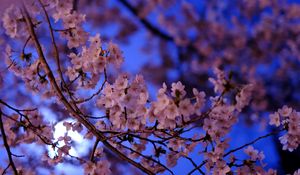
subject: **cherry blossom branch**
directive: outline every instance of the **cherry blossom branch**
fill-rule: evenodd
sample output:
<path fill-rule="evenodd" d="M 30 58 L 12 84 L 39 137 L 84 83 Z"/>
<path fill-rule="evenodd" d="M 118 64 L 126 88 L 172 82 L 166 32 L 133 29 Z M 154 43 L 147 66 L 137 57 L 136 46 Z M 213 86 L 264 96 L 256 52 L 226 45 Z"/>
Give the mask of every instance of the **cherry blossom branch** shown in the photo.
<path fill-rule="evenodd" d="M 285 129 L 282 129 L 274 132 L 272 132 L 267 134 L 259 137 L 252 141 L 237 148 L 231 150 L 224 154 L 223 157 L 225 157 L 231 154 L 232 153 L 242 149 L 257 142 L 258 141 L 264 138 L 277 134 Z M 188 173 L 188 175 L 191 175 L 195 170 L 196 172 L 197 168 L 200 168 L 207 163 L 207 160 L 204 160 L 201 164 Z"/>
<path fill-rule="evenodd" d="M 94 155 L 97 148 L 98 144 L 100 140 L 98 139 L 96 139 L 96 140 L 93 147 L 92 151 L 90 155 L 90 161 L 92 161 L 93 163 L 94 159 Z"/>
<path fill-rule="evenodd" d="M 106 116 L 98 116 L 100 117 L 89 115 L 84 115 L 88 118 L 93 119 L 103 119 L 108 117 Z"/>
<path fill-rule="evenodd" d="M 73 6 L 72 11 L 77 11 L 79 2 L 79 0 L 73 0 Z"/>
<path fill-rule="evenodd" d="M 155 152 L 159 152 L 158 151 L 159 148 L 157 148 L 156 143 L 163 145 L 165 147 L 171 151 L 176 153 L 180 153 L 177 151 L 175 151 L 168 147 L 167 146 L 164 142 L 167 140 L 162 141 L 150 140 L 152 139 L 142 137 L 140 136 L 128 133 L 127 134 L 133 137 L 137 138 L 141 140 L 145 140 L 151 143 L 153 146 L 155 150 Z M 198 168 L 196 164 L 193 160 L 193 159 L 187 156 L 184 156 L 184 158 L 188 159 L 193 165 L 197 171 L 198 170 L 201 174 L 206 174 L 199 168 Z M 141 155 L 140 153 L 139 155 Z"/>
<path fill-rule="evenodd" d="M 57 70 L 59 74 L 60 78 L 64 85 L 66 84 L 64 80 L 60 64 L 60 59 L 58 50 L 56 42 L 54 37 L 53 28 L 51 24 L 49 16 L 44 6 L 41 1 L 42 0 L 38 0 L 38 1 L 40 4 L 42 8 L 47 21 L 50 32 L 51 40 L 52 44 L 54 48 L 54 56 L 56 60 L 57 68 Z"/>
<path fill-rule="evenodd" d="M 164 142 L 165 142 L 171 139 L 175 139 L 174 138 L 186 141 L 194 142 L 198 142 L 202 141 L 206 138 L 205 136 L 198 139 L 186 138 L 179 135 L 182 134 L 185 132 L 191 130 L 189 129 L 187 130 L 185 130 L 179 133 L 180 132 L 173 132 L 173 134 L 171 134 L 167 132 L 162 130 L 161 131 L 157 131 L 155 132 L 160 132 L 169 136 L 170 137 L 163 137 L 158 134 L 157 134 L 151 130 L 136 130 L 138 131 L 133 130 L 129 130 L 126 132 L 120 132 L 108 130 L 106 131 L 102 131 L 102 133 L 107 133 L 112 134 L 111 136 L 107 137 L 108 140 L 112 138 L 117 137 L 129 135 L 136 138 L 143 140 L 160 144 L 164 146 L 166 146 Z M 160 139 L 161 140 L 154 140 L 137 135 L 135 134 L 140 134 L 143 133 L 148 133 L 152 134 Z"/>
<path fill-rule="evenodd" d="M 76 28 L 70 27 L 72 28 L 62 29 L 52 29 L 53 31 L 58 32 L 68 32 Z"/>
<path fill-rule="evenodd" d="M 226 153 L 225 153 L 223 157 L 225 157 L 231 154 L 232 153 L 242 149 L 248 146 L 253 144 L 258 141 L 264 138 L 277 134 L 285 129 L 282 129 L 274 132 L 272 132 L 267 134 L 259 137 L 252 141 L 241 146 L 231 150 Z"/>
<path fill-rule="evenodd" d="M 224 96 L 226 92 L 227 91 L 223 91 L 216 101 L 214 105 L 204 113 L 199 116 L 197 116 L 191 120 L 187 122 L 186 121 L 186 125 L 193 123 L 199 120 L 203 119 L 208 116 L 209 116 L 209 115 L 215 107 L 216 107 L 221 103 Z"/>
<path fill-rule="evenodd" d="M 72 155 L 65 151 L 54 142 L 54 143 L 45 136 L 41 134 L 41 132 L 40 128 L 35 126 L 29 121 L 29 117 L 24 114 L 20 115 L 22 116 L 26 116 L 25 118 L 28 120 L 29 124 L 30 125 L 27 125 L 24 123 L 17 120 L 2 112 L 3 116 L 4 116 L 11 120 L 15 122 L 19 125 L 25 128 L 31 130 L 44 144 L 54 147 L 52 148 L 57 148 L 57 149 L 62 151 L 62 152 L 70 157 L 75 159 L 81 162 L 86 162 L 86 161 L 78 157 Z M 25 157 L 22 155 L 16 155 L 12 153 L 11 154 L 12 156 L 19 157 Z"/>
<path fill-rule="evenodd" d="M 79 114 L 79 111 L 77 111 L 72 107 L 63 94 L 60 90 L 59 86 L 57 84 L 54 76 L 46 60 L 40 44 L 34 30 L 33 24 L 30 17 L 28 12 L 24 4 L 23 5 L 22 11 L 25 16 L 25 18 L 28 30 L 33 40 L 40 59 L 43 66 L 51 84 L 51 85 L 56 93 L 56 94 L 59 99 L 63 104 L 68 111 L 81 123 L 99 139 L 107 147 L 121 158 L 134 166 L 138 168 L 145 173 L 153 175 L 154 173 L 138 163 L 132 160 L 110 144 L 110 143 L 106 141 L 106 137 L 99 131 L 97 130 L 93 124 L 92 124 L 86 119 Z"/>
<path fill-rule="evenodd" d="M 198 167 L 194 161 L 192 161 L 194 160 L 187 156 L 184 157 L 187 159 L 192 163 L 196 170 L 198 170 L 202 175 L 206 175 L 205 174 L 201 169 L 201 167 Z"/>
<path fill-rule="evenodd" d="M 196 170 L 201 168 L 201 167 L 207 163 L 207 160 L 205 160 L 195 168 L 188 173 L 188 175 L 192 175 L 195 170 L 196 172 Z"/>
<path fill-rule="evenodd" d="M 29 36 L 26 41 L 22 49 L 22 53 L 25 54 L 25 49 L 27 45 L 31 38 L 30 36 Z"/>
<path fill-rule="evenodd" d="M 77 107 L 73 98 L 72 94 L 67 86 L 67 85 L 64 79 L 62 71 L 60 64 L 60 58 L 57 46 L 54 35 L 53 28 L 51 24 L 49 16 L 44 6 L 41 1 L 42 0 L 38 0 L 41 6 L 46 17 L 46 21 L 47 21 L 50 32 L 51 39 L 53 47 L 54 47 L 54 56 L 56 60 L 57 67 L 57 71 L 60 77 L 62 86 L 62 90 L 66 90 L 70 98 L 74 108 L 78 111 L 80 111 L 78 107 Z"/>
<path fill-rule="evenodd" d="M 18 175 L 19 174 L 12 158 L 12 152 L 11 152 L 9 144 L 8 144 L 6 135 L 3 124 L 2 117 L 2 111 L 0 108 L 0 126 L 1 134 L 3 139 L 3 143 L 7 153 L 9 160 L 10 163 L 9 163 L 12 168 L 15 175 Z"/>
<path fill-rule="evenodd" d="M 79 74 L 78 75 L 74 80 L 73 80 L 69 82 L 66 86 L 66 88 L 70 88 L 71 85 L 83 75 Z"/>
<path fill-rule="evenodd" d="M 11 63 L 7 66 L 5 66 L 7 67 L 0 71 L 0 72 L 4 72 L 6 70 L 11 69 L 9 68 L 15 64 L 15 61 L 13 60 L 11 60 Z"/>
<path fill-rule="evenodd" d="M 93 94 L 89 97 L 88 98 L 76 101 L 77 104 L 83 103 L 89 101 L 96 96 L 100 94 L 103 89 L 105 84 L 107 81 L 107 77 L 106 68 L 104 68 L 104 80 L 101 86 L 98 91 Z"/>
<path fill-rule="evenodd" d="M 9 108 L 19 113 L 21 112 L 25 112 L 36 111 L 37 109 L 38 108 L 26 109 L 18 109 L 14 107 L 13 107 L 7 103 L 0 99 L 0 103 Z"/>
<path fill-rule="evenodd" d="M 0 111 L 3 107 L 1 122 L 2 126 L 6 131 L 7 140 L 12 150 L 22 142 L 35 142 L 46 147 L 50 144 L 56 153 L 54 160 L 49 158 L 49 169 L 56 163 L 64 161 L 78 163 L 85 167 L 85 174 L 94 173 L 104 166 L 107 171 L 113 170 L 115 166 L 110 157 L 116 157 L 125 164 L 144 174 L 168 173 L 180 160 L 185 159 L 191 162 L 193 166 L 186 172 L 190 174 L 195 173 L 225 172 L 219 174 L 229 174 L 240 168 L 235 167 L 246 166 L 254 171 L 264 171 L 264 168 L 258 169 L 254 165 L 259 164 L 258 159 L 250 161 L 256 157 L 249 154 L 255 149 L 251 146 L 244 152 L 252 158 L 243 160 L 234 158 L 227 161 L 228 157 L 241 151 L 246 147 L 270 135 L 261 136 L 252 141 L 236 148 L 228 148 L 227 134 L 236 123 L 241 112 L 250 112 L 245 107 L 249 105 L 252 88 L 240 86 L 230 83 L 231 72 L 228 81 L 225 72 L 219 70 L 215 72 L 217 79 L 209 78 L 214 85 L 217 96 L 206 95 L 203 91 L 193 90 L 194 97 L 190 98 L 191 93 L 187 93 L 184 85 L 180 82 L 172 84 L 171 92 L 165 83 L 158 92 L 156 100 L 152 100 L 151 94 L 142 76 L 138 75 L 133 79 L 126 75 L 121 74 L 112 82 L 108 81 L 105 67 L 111 63 L 119 68 L 124 56 L 116 44 L 110 42 L 107 49 L 103 49 L 99 34 L 92 38 L 81 25 L 85 20 L 85 16 L 74 11 L 77 7 L 78 0 L 51 2 L 47 5 L 42 0 L 38 2 L 24 6 L 22 10 L 11 8 L 5 12 L 7 17 L 3 19 L 7 34 L 17 41 L 24 40 L 24 44 L 18 52 L 8 46 L 6 50 L 6 63 L 14 74 L 25 82 L 26 87 L 33 92 L 41 91 L 42 96 L 54 96 L 56 106 L 48 106 L 56 109 L 63 108 L 63 115 L 57 119 L 62 120 L 66 117 L 73 117 L 76 123 L 70 122 L 64 122 L 67 132 L 71 130 L 81 132 L 83 126 L 87 132 L 85 138 L 93 140 L 88 155 L 83 157 L 73 157 L 79 160 L 69 159 L 72 142 L 68 132 L 57 140 L 53 138 L 54 124 L 50 124 L 43 120 L 46 116 L 40 115 L 38 111 L 20 110 L 10 105 L 0 99 Z M 177 48 L 179 64 L 188 55 L 197 60 L 197 56 L 215 55 L 200 49 L 183 32 L 198 24 L 198 18 L 186 24 L 187 28 L 178 29 L 178 35 L 157 25 L 149 17 L 140 17 L 140 9 L 130 0 L 120 0 L 119 5 L 124 5 L 136 16 L 138 24 L 142 21 L 141 26 L 158 38 L 159 42 L 171 44 Z M 300 145 L 294 142 L 299 136 L 297 125 L 299 113 L 285 107 L 270 115 L 270 125 L 283 126 L 288 132 L 279 139 L 283 142 L 283 149 L 294 150 Z M 38 37 L 39 26 L 33 23 L 42 17 L 45 21 L 41 30 L 50 29 L 49 40 L 51 39 L 49 59 L 42 48 L 42 38 Z M 217 32 L 223 28 L 216 23 L 212 26 L 213 30 L 208 32 L 216 39 L 221 42 L 221 51 L 223 36 L 226 40 L 227 31 Z M 67 50 L 72 52 L 68 59 L 59 52 L 59 33 L 68 43 Z M 204 69 L 200 74 L 208 75 L 204 71 L 210 71 L 211 67 L 224 65 L 213 62 L 203 65 Z M 199 156 L 203 157 L 202 161 L 197 162 L 188 156 L 200 148 Z M 189 18 L 191 14 L 185 10 L 192 10 L 189 4 L 181 7 L 184 13 L 183 18 Z M 26 60 L 19 65 L 10 60 L 21 53 L 21 58 Z M 100 109 L 107 115 L 103 117 L 91 115 L 91 111 Z M 107 155 L 103 157 L 98 155 L 99 143 Z M 5 165 L 9 172 L 13 174 L 11 163 L 7 161 Z M 65 60 L 72 65 L 66 73 L 64 66 Z M 52 17 L 59 26 L 63 26 L 64 30 L 56 30 Z M 205 47 L 215 46 L 215 41 L 203 43 Z M 227 55 L 232 62 L 232 54 L 235 50 L 230 48 Z M 21 157 L 12 153 L 10 154 L 19 168 L 19 162 L 12 156 Z M 239 75 L 233 78 L 238 82 L 244 82 Z M 201 46 L 205 39 L 197 37 Z M 32 46 L 34 51 L 28 50 L 28 43 Z M 92 106 L 88 104 L 96 100 L 97 104 Z M 91 92 L 86 96 L 81 95 L 86 91 Z M 11 142 L 13 138 L 17 138 L 17 143 Z M 241 38 L 243 45 L 248 42 Z M 196 48 L 197 52 L 193 52 L 190 48 Z M 75 83 L 79 86 L 74 91 Z M 238 37 L 238 42 L 233 45 L 241 44 Z M 74 9 L 70 10 L 73 1 Z M 90 45 L 83 46 L 88 41 Z M 196 30 L 203 28 L 199 25 Z M 154 32 L 161 32 L 163 36 Z M 194 134 L 197 129 L 202 130 Z M 41 80 L 48 81 L 44 84 Z M 246 172 L 242 167 L 241 172 Z M 211 100 L 205 100 L 210 96 Z M 59 145 L 63 141 L 65 145 Z M 225 91 L 229 93 L 224 96 Z"/>
<path fill-rule="evenodd" d="M 164 33 L 157 28 L 153 25 L 147 20 L 144 18 L 139 18 L 138 11 L 135 7 L 130 4 L 127 0 L 119 0 L 119 2 L 123 4 L 130 12 L 138 18 L 143 25 L 143 26 L 149 30 L 154 34 L 158 36 L 167 41 L 174 41 L 174 38 Z"/>
<path fill-rule="evenodd" d="M 17 155 L 13 153 L 12 152 L 12 156 L 17 157 L 26 157 L 23 155 Z"/>
<path fill-rule="evenodd" d="M 168 171 L 173 175 L 174 175 L 173 171 L 171 170 L 163 164 L 158 161 L 154 159 L 150 156 L 147 156 L 141 153 L 140 152 L 133 149 L 125 145 L 121 144 L 118 144 L 121 146 L 131 151 L 132 152 L 133 152 L 143 157 L 144 158 L 154 162 L 161 166 Z"/>
<path fill-rule="evenodd" d="M 54 30 L 51 24 L 49 16 L 44 6 L 41 1 L 42 0 L 38 0 L 42 8 L 46 18 L 50 32 L 50 33 L 52 44 L 54 48 L 54 56 L 56 60 L 57 67 L 57 71 L 60 77 L 62 86 L 62 90 L 66 90 L 71 100 L 74 105 L 74 108 L 79 111 L 79 110 L 76 106 L 74 100 L 72 96 L 72 94 L 67 86 L 67 85 L 64 79 L 60 63 L 60 58 L 57 46 L 55 39 L 53 30 Z"/>
<path fill-rule="evenodd" d="M 119 2 L 123 4 L 134 16 L 138 18 L 142 25 L 151 32 L 157 36 L 161 38 L 166 41 L 170 41 L 174 43 L 176 45 L 174 37 L 171 36 L 163 32 L 152 24 L 146 19 L 144 18 L 140 18 L 139 15 L 138 9 L 137 9 L 126 0 L 119 0 Z M 189 43 L 186 47 L 194 53 L 199 54 L 197 51 L 197 49 L 193 44 Z"/>
<path fill-rule="evenodd" d="M 10 165 L 9 163 L 6 168 L 3 170 L 2 175 L 5 175 L 7 170 L 9 169 Z"/>

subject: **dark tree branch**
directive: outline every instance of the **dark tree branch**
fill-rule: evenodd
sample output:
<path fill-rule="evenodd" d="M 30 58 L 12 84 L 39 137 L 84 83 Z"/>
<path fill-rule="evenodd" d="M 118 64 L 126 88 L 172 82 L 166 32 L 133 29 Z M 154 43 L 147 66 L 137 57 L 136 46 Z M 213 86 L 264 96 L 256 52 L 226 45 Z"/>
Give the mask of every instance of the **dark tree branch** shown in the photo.
<path fill-rule="evenodd" d="M 153 34 L 157 36 L 166 41 L 168 41 L 172 42 L 176 45 L 174 37 L 171 36 L 161 31 L 160 29 L 156 27 L 152 24 L 148 20 L 144 18 L 140 18 L 138 13 L 139 13 L 137 8 L 136 8 L 132 5 L 126 0 L 119 0 L 119 2 L 125 6 L 134 16 L 136 16 L 143 26 L 147 29 Z M 200 56 L 201 56 L 197 51 L 197 50 L 194 45 L 190 42 L 184 47 L 179 47 L 185 49 Z"/>
<path fill-rule="evenodd" d="M 101 85 L 101 86 L 98 91 L 93 94 L 89 97 L 88 98 L 76 101 L 76 105 L 77 104 L 83 103 L 89 101 L 95 97 L 95 96 L 99 95 L 104 88 L 105 83 L 106 85 L 107 79 L 107 75 L 105 67 L 104 70 L 104 80 L 102 84 Z"/>
<path fill-rule="evenodd" d="M 184 157 L 187 159 L 192 163 L 196 170 L 198 170 L 200 174 L 201 173 L 202 175 L 206 175 L 205 174 L 201 169 L 201 168 L 196 165 L 196 164 L 193 160 L 193 159 L 187 156 Z"/>
<path fill-rule="evenodd" d="M 174 41 L 174 38 L 170 36 L 169 35 L 164 33 L 157 28 L 153 25 L 147 20 L 143 18 L 139 18 L 140 22 L 142 23 L 144 27 L 148 29 L 154 34 L 167 41 Z M 119 0 L 131 13 L 137 17 L 138 17 L 138 10 L 133 6 L 126 0 Z"/>
<path fill-rule="evenodd" d="M 129 150 L 134 153 L 138 154 L 140 156 L 153 162 L 156 163 L 161 166 L 166 170 L 169 172 L 170 172 L 170 174 L 174 175 L 173 171 L 171 170 L 166 166 L 160 162 L 154 159 L 150 156 L 147 156 L 131 148 L 120 143 L 119 144 L 119 145 Z"/>
<path fill-rule="evenodd" d="M 60 59 L 58 50 L 56 42 L 54 36 L 53 28 L 51 24 L 49 16 L 44 6 L 41 1 L 42 0 L 38 0 L 42 8 L 47 21 L 50 32 L 51 37 L 51 41 L 54 48 L 54 56 L 56 60 L 57 68 L 57 70 L 59 74 L 60 78 L 64 85 L 66 84 L 63 77 L 62 70 L 60 64 Z"/>
<path fill-rule="evenodd" d="M 6 173 L 6 172 L 10 166 L 10 164 L 8 164 L 6 168 L 3 170 L 2 175 L 5 175 Z"/>
<path fill-rule="evenodd" d="M 192 175 L 194 171 L 199 170 L 197 169 L 201 169 L 202 166 L 206 164 L 207 161 L 205 159 L 201 164 L 194 168 L 193 170 L 188 173 L 188 175 Z"/>
<path fill-rule="evenodd" d="M 21 112 L 25 112 L 36 111 L 37 109 L 38 108 L 26 109 L 18 109 L 12 106 L 0 99 L 0 104 L 2 104 L 10 109 L 11 109 L 19 113 Z"/>
<path fill-rule="evenodd" d="M 93 163 L 94 159 L 94 155 L 97 148 L 98 144 L 100 140 L 98 139 L 97 139 L 93 147 L 90 157 L 90 161 L 92 161 Z"/>
<path fill-rule="evenodd" d="M 225 157 L 232 153 L 244 148 L 247 146 L 251 145 L 260 140 L 267 137 L 277 134 L 282 131 L 283 131 L 283 129 L 281 130 L 269 133 L 265 135 L 259 137 L 252 141 L 237 148 L 231 150 L 225 154 L 224 155 L 223 157 Z"/>
<path fill-rule="evenodd" d="M 73 0 L 73 5 L 72 12 L 75 11 L 79 10 L 78 9 L 79 0 Z"/>
<path fill-rule="evenodd" d="M 2 112 L 0 108 L 0 126 L 1 134 L 3 139 L 3 143 L 7 153 L 9 159 L 10 165 L 12 168 L 15 175 L 18 175 L 19 174 L 12 158 L 12 154 L 13 155 L 10 149 L 10 147 L 7 141 L 6 133 L 5 132 L 3 123 L 2 118 Z"/>

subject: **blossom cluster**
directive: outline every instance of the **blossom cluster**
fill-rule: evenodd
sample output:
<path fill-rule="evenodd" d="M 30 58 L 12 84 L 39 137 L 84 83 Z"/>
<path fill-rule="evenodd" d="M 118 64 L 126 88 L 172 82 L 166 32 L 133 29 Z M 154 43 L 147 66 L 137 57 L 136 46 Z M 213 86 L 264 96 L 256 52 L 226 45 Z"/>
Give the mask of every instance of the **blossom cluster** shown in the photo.
<path fill-rule="evenodd" d="M 276 112 L 272 114 L 270 114 L 270 120 L 269 125 L 274 125 L 278 127 L 282 126 L 283 128 L 284 129 L 288 132 L 279 138 L 283 146 L 283 150 L 287 150 L 292 151 L 296 149 L 299 146 L 300 142 L 300 113 L 289 107 L 285 105 L 280 109 Z"/>
<path fill-rule="evenodd" d="M 94 88 L 97 84 L 99 80 L 100 76 L 99 75 L 103 73 L 109 63 L 113 64 L 117 67 L 119 67 L 123 61 L 122 53 L 116 45 L 110 42 L 107 51 L 103 49 L 99 33 L 95 37 L 90 37 L 89 42 L 90 40 L 90 45 L 88 48 L 83 45 L 82 50 L 79 54 L 72 53 L 68 55 L 71 59 L 72 66 L 69 66 L 66 74 L 68 75 L 70 81 L 74 81 L 76 78 L 81 77 L 78 83 L 78 87 L 90 88 Z M 89 79 L 86 75 L 87 72 L 91 74 Z"/>
<path fill-rule="evenodd" d="M 85 21 L 85 16 L 74 10 L 72 0 L 40 1 L 33 1 L 30 6 L 26 5 L 22 10 L 12 6 L 6 10 L 3 21 L 6 34 L 13 38 L 18 38 L 22 42 L 26 38 L 23 51 L 13 50 L 11 46 L 6 47 L 5 56 L 8 69 L 25 82 L 27 88 L 38 95 L 45 94 L 55 96 L 57 101 L 50 103 L 56 103 L 65 111 L 58 119 L 62 121 L 68 117 L 75 117 L 75 122 L 62 122 L 67 131 L 55 141 L 53 135 L 54 129 L 53 125 L 43 120 L 45 116 L 40 115 L 38 110 L 19 110 L 0 100 L 0 115 L 6 117 L 4 121 L 6 125 L 2 128 L 3 141 L 11 146 L 17 146 L 22 143 L 37 143 L 41 145 L 51 146 L 55 152 L 55 156 L 51 157 L 45 153 L 42 162 L 51 167 L 63 162 L 69 157 L 76 160 L 83 165 L 85 174 L 96 174 L 105 175 L 113 173 L 113 163 L 106 157 L 106 153 L 119 156 L 124 160 L 148 174 L 152 174 L 169 172 L 174 174 L 170 168 L 175 167 L 180 159 L 187 159 L 195 168 L 190 171 L 191 175 L 195 170 L 204 175 L 202 166 L 205 167 L 205 172 L 213 174 L 276 174 L 276 170 L 266 170 L 263 163 L 264 153 L 250 146 L 260 139 L 235 149 L 229 150 L 230 140 L 227 136 L 243 111 L 251 102 L 255 88 L 252 83 L 244 84 L 238 83 L 222 69 L 218 68 L 213 69 L 216 77 L 207 79 L 213 84 L 216 95 L 207 97 L 206 93 L 193 88 L 192 92 L 188 92 L 186 87 L 181 81 L 170 83 L 170 89 L 165 82 L 157 92 L 155 100 L 151 98 L 143 76 L 137 74 L 133 79 L 126 72 L 108 76 L 109 64 L 119 68 L 123 62 L 122 52 L 117 45 L 111 42 L 107 44 L 103 43 L 99 33 L 92 37 L 83 29 L 82 25 Z M 270 124 L 282 128 L 288 132 L 279 138 L 285 150 L 293 151 L 300 145 L 300 114 L 290 107 L 284 106 L 276 112 L 270 115 Z M 87 156 L 77 157 L 69 154 L 73 145 L 72 139 L 67 133 L 72 130 L 82 134 L 86 133 L 84 139 L 92 141 L 97 140 L 87 160 Z M 48 25 L 54 50 L 39 47 L 40 41 L 35 32 Z M 59 32 L 68 42 L 63 41 L 59 44 L 65 45 L 66 52 L 60 52 L 55 42 L 56 36 L 52 32 Z M 91 92 L 96 89 L 97 85 L 101 85 L 100 89 L 89 98 L 78 100 L 84 90 Z M 238 159 L 234 153 L 243 149 L 248 157 L 244 160 Z M 191 154 L 200 154 L 205 160 L 201 163 L 197 163 L 191 158 Z M 175 42 L 183 46 L 189 43 L 182 37 L 176 35 Z M 95 117 L 89 114 L 100 111 L 104 113 L 104 117 Z M 10 160 L 10 165 L 14 171 L 22 171 L 21 162 L 19 170 L 14 169 L 14 161 Z M 38 21 L 41 14 L 45 14 L 46 21 Z M 185 3 L 186 14 L 192 8 Z M 30 53 L 24 52 L 29 47 L 34 52 Z M 51 57 L 52 51 L 59 53 Z M 9 156 L 13 155 L 10 151 L 6 151 Z M 2 105 L 6 112 L 2 114 Z M 16 56 L 22 60 L 15 61 Z M 54 27 L 64 27 L 61 30 Z M 103 73 L 104 79 L 99 78 Z M 67 66 L 62 70 L 60 66 Z M 197 18 L 192 14 L 188 14 L 192 17 Z M 9 136 L 6 140 L 4 134 Z M 178 31 L 173 31 L 175 36 Z M 57 67 L 56 72 L 52 67 Z M 63 143 L 61 147 L 58 142 Z"/>
<path fill-rule="evenodd" d="M 21 20 L 22 22 L 22 17 L 21 13 L 19 9 L 14 8 L 14 6 L 10 6 L 10 7 L 6 9 L 2 19 L 3 23 L 3 26 L 5 29 L 6 34 L 10 36 L 12 38 L 18 37 L 20 35 L 24 34 L 25 31 L 26 33 L 24 22 L 22 26 Z"/>
<path fill-rule="evenodd" d="M 97 101 L 97 106 L 102 109 L 106 109 L 109 120 L 111 123 L 113 128 L 118 130 L 119 129 L 123 130 L 127 128 L 127 129 L 134 130 L 143 129 L 146 124 L 146 116 L 147 110 L 145 106 L 147 102 L 149 94 L 146 88 L 144 80 L 142 76 L 137 75 L 134 80 L 130 84 L 126 74 L 120 74 L 117 78 L 113 84 L 106 83 L 101 96 Z"/>
<path fill-rule="evenodd" d="M 192 119 L 190 117 L 195 114 L 200 114 L 200 110 L 203 106 L 205 102 L 205 92 L 199 92 L 195 88 L 193 91 L 196 101 L 192 104 L 190 98 L 185 98 L 186 94 L 185 87 L 180 81 L 176 83 L 172 83 L 171 93 L 171 97 L 167 95 L 167 87 L 165 83 L 163 86 L 158 92 L 157 97 L 157 101 L 153 102 L 149 110 L 149 119 L 152 123 L 156 119 L 158 123 L 157 128 L 160 129 L 173 129 L 177 127 L 177 126 L 181 126 Z"/>

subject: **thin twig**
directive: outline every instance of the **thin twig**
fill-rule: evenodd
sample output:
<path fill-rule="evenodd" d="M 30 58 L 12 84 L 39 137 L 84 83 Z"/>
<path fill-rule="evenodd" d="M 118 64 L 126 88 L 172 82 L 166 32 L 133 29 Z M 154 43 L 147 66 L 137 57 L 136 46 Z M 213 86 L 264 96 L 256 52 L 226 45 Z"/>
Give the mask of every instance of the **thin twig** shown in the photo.
<path fill-rule="evenodd" d="M 50 20 L 49 16 L 44 6 L 41 1 L 42 0 L 38 0 L 42 8 L 47 21 L 50 32 L 50 33 L 52 44 L 54 48 L 54 56 L 56 60 L 57 67 L 61 81 L 65 84 L 63 77 L 62 70 L 61 70 L 59 54 L 56 42 L 54 36 L 53 30 Z"/>
<path fill-rule="evenodd" d="M 10 162 L 4 170 L 3 169 L 2 175 L 5 175 L 6 173 L 6 172 L 10 166 Z"/>
<path fill-rule="evenodd" d="M 283 130 L 280 130 L 273 132 L 267 134 L 259 137 L 252 141 L 248 143 L 236 148 L 229 151 L 225 154 L 224 155 L 223 157 L 225 157 L 232 153 L 242 149 L 248 146 L 253 144 L 258 141 L 264 138 L 277 134 L 285 129 L 281 129 Z"/>
<path fill-rule="evenodd" d="M 72 155 L 67 152 L 66 152 L 60 147 L 55 143 L 54 143 L 45 136 L 41 134 L 41 132 L 40 128 L 33 125 L 34 124 L 29 123 L 29 125 L 25 125 L 24 123 L 17 120 L 2 112 L 3 116 L 7 117 L 8 119 L 12 120 L 18 124 L 18 125 L 22 126 L 27 129 L 29 129 L 45 144 L 51 146 L 60 150 L 67 155 L 72 158 L 76 159 L 81 162 L 86 162 L 85 160 L 78 157 Z M 22 155 L 16 155 L 12 153 L 12 156 L 19 157 L 25 157 Z"/>
<path fill-rule="evenodd" d="M 107 80 L 107 75 L 105 67 L 104 70 L 104 80 L 101 86 L 98 91 L 93 94 L 89 97 L 85 99 L 76 101 L 77 104 L 83 103 L 89 101 L 96 96 L 100 94 L 103 89 L 105 84 L 106 84 Z"/>
<path fill-rule="evenodd" d="M 206 161 L 208 160 L 204 160 L 202 163 L 189 172 L 188 175 L 194 174 L 192 173 L 197 170 L 198 169 L 199 169 L 208 162 Z"/>
<path fill-rule="evenodd" d="M 37 109 L 38 108 L 26 109 L 18 109 L 14 107 L 13 107 L 7 103 L 0 99 L 0 103 L 11 109 L 15 111 L 24 112 L 36 111 Z"/>
<path fill-rule="evenodd" d="M 201 168 L 197 166 L 195 162 L 194 163 L 193 159 L 187 156 L 184 157 L 187 159 L 192 163 L 196 170 L 198 170 L 202 175 L 206 175 L 205 174 L 201 169 Z"/>
<path fill-rule="evenodd" d="M 94 159 L 94 155 L 97 148 L 98 144 L 100 140 L 98 139 L 96 140 L 91 153 L 90 157 L 90 161 L 92 161 L 93 163 Z"/>
<path fill-rule="evenodd" d="M 168 171 L 173 175 L 174 175 L 173 171 L 171 170 L 163 164 L 149 156 L 147 156 L 129 147 L 122 144 L 118 144 L 121 146 L 131 151 L 132 152 L 133 152 L 145 158 L 146 159 L 150 160 L 156 163 L 161 166 L 166 170 Z"/>
<path fill-rule="evenodd" d="M 29 36 L 26 41 L 23 47 L 22 51 L 23 55 L 25 53 L 25 49 L 27 45 L 31 38 L 30 36 Z"/>

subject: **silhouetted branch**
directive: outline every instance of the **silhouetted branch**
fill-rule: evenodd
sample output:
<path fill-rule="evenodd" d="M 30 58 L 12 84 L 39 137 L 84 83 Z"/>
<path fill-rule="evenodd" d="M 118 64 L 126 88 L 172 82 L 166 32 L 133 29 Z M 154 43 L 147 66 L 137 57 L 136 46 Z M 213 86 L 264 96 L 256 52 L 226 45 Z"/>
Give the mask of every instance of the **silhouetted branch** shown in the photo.
<path fill-rule="evenodd" d="M 2 112 L 0 109 L 0 126 L 1 134 L 3 139 L 3 143 L 7 153 L 9 160 L 10 163 L 9 163 L 12 168 L 15 175 L 18 175 L 19 174 L 12 158 L 13 153 L 12 155 L 10 148 L 10 147 L 7 141 L 6 133 L 5 132 L 3 123 L 2 118 Z"/>
<path fill-rule="evenodd" d="M 157 28 L 147 20 L 143 18 L 139 18 L 140 21 L 143 25 L 145 27 L 148 29 L 154 34 L 158 36 L 167 41 L 174 41 L 173 37 L 170 36 L 164 33 Z M 138 10 L 133 6 L 126 0 L 119 0 L 131 13 L 137 17 L 138 17 Z"/>

